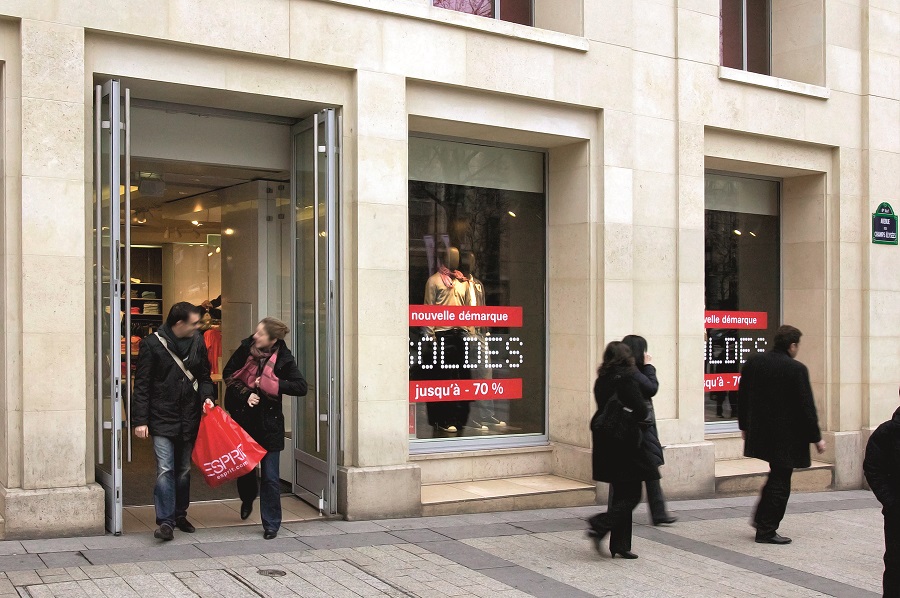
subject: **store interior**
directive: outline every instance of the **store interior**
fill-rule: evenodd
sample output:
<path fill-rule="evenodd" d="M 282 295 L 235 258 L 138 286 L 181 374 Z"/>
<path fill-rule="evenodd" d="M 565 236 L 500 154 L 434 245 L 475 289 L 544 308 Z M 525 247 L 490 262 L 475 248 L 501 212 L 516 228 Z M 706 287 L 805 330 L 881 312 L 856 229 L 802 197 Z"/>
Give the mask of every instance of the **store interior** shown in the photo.
<path fill-rule="evenodd" d="M 131 257 L 131 290 L 121 309 L 129 314 L 130 323 L 123 317 L 123 331 L 130 340 L 131 366 L 133 372 L 140 342 L 162 325 L 170 307 L 181 300 L 210 307 L 201 324 L 210 359 L 211 370 L 222 399 L 225 387 L 220 375 L 228 359 L 242 340 L 252 333 L 258 320 L 268 315 L 290 321 L 291 269 L 290 183 L 287 171 L 227 167 L 190 162 L 132 158 L 130 175 L 131 211 L 121 216 L 130 220 L 132 246 L 123 248 Z M 156 466 L 151 443 L 131 437 L 123 464 L 124 505 L 152 505 Z M 191 501 L 232 499 L 238 495 L 233 483 L 210 489 L 196 471 L 191 486 Z M 292 421 L 290 400 L 284 406 L 288 429 Z M 290 482 L 284 481 L 284 492 L 290 492 Z M 283 477 L 294 469 L 282 467 Z M 127 367 L 123 345 L 123 370 Z"/>

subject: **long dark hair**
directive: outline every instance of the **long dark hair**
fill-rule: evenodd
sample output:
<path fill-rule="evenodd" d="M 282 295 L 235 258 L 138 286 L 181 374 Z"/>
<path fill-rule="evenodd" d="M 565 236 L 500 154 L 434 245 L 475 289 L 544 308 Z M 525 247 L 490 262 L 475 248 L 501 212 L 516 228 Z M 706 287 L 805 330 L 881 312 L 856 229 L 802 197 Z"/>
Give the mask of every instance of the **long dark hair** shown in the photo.
<path fill-rule="evenodd" d="M 648 347 L 648 343 L 644 337 L 637 335 L 627 335 L 622 340 L 630 349 L 634 358 L 635 364 L 638 367 L 643 367 L 645 363 L 645 357 Z"/>
<path fill-rule="evenodd" d="M 629 346 L 622 342 L 618 341 L 613 341 L 606 346 L 603 356 L 603 361 L 598 369 L 598 376 L 602 377 L 606 375 L 624 372 L 635 369 L 635 361 Z"/>

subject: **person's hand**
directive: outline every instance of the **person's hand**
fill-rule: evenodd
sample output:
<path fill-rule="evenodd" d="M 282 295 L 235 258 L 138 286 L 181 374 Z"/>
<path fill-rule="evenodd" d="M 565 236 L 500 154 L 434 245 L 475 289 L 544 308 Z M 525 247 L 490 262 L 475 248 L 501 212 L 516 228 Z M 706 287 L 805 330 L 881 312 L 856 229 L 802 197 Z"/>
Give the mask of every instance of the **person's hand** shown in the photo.
<path fill-rule="evenodd" d="M 649 353 L 645 353 L 644 358 L 644 365 L 648 365 L 652 363 L 652 355 Z"/>
<path fill-rule="evenodd" d="M 144 425 L 145 426 L 138 426 L 134 429 L 134 433 L 137 438 L 142 439 L 147 439 L 149 436 L 149 430 L 148 426 Z"/>
<path fill-rule="evenodd" d="M 824 440 L 824 439 L 816 443 L 815 446 L 818 454 L 820 454 L 820 455 L 824 453 L 826 449 L 826 444 Z"/>
<path fill-rule="evenodd" d="M 207 398 L 204 402 L 204 406 L 208 406 L 209 408 L 213 408 L 215 407 L 215 403 L 211 398 Z"/>
<path fill-rule="evenodd" d="M 250 407 L 255 407 L 260 402 L 260 398 L 256 393 L 252 393 L 249 397 L 247 402 Z"/>
<path fill-rule="evenodd" d="M 261 377 L 257 377 L 255 380 L 254 385 L 255 388 L 259 388 L 261 381 Z"/>

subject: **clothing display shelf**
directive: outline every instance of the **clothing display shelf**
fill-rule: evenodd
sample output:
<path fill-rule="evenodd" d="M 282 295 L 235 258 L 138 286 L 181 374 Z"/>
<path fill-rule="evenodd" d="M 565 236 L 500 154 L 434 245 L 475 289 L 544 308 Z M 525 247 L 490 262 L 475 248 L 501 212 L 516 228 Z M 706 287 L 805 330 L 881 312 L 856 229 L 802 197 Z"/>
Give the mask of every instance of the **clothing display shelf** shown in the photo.
<path fill-rule="evenodd" d="M 132 321 L 154 322 L 162 322 L 163 319 L 162 310 L 163 285 L 160 283 L 142 281 L 138 283 L 132 281 L 131 286 L 131 297 L 127 298 L 123 297 L 123 304 L 127 302 L 130 303 L 129 307 L 140 308 L 140 313 L 132 313 L 131 316 Z M 151 306 L 149 310 L 147 306 Z"/>

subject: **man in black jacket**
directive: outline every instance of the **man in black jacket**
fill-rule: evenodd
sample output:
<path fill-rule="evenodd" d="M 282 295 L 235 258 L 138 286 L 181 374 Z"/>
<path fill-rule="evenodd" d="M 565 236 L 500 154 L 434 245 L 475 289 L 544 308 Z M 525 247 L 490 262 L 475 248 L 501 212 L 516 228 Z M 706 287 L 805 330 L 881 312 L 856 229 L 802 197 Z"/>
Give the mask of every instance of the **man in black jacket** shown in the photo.
<path fill-rule="evenodd" d="M 865 475 L 869 485 L 883 506 L 885 534 L 885 551 L 884 558 L 885 570 L 883 578 L 883 597 L 888 598 L 900 598 L 900 407 L 894 413 L 892 419 L 882 424 L 874 431 L 867 444 L 864 466 Z"/>
<path fill-rule="evenodd" d="M 196 530 L 185 517 L 190 501 L 190 474 L 192 450 L 199 428 L 203 398 L 211 404 L 216 391 L 210 377 L 210 366 L 204 341 L 198 331 L 201 309 L 187 302 L 180 302 L 172 306 L 166 322 L 157 333 L 149 336 L 141 341 L 137 362 L 132 399 L 132 422 L 135 427 L 135 435 L 141 439 L 152 438 L 157 464 L 157 477 L 154 493 L 157 529 L 154 533 L 155 538 L 167 541 L 173 539 L 175 527 L 186 533 L 192 533 Z"/>
<path fill-rule="evenodd" d="M 770 471 L 754 515 L 757 543 L 788 544 L 791 540 L 778 534 L 777 530 L 784 515 L 790 494 L 793 469 L 811 467 L 809 444 L 815 444 L 819 455 L 825 451 L 825 443 L 821 436 L 807 367 L 796 360 L 802 333 L 793 326 L 780 326 L 776 332 L 773 350 L 753 356 L 743 367 L 739 390 L 739 424 L 745 443 L 744 456 L 766 460 L 770 465 Z"/>

